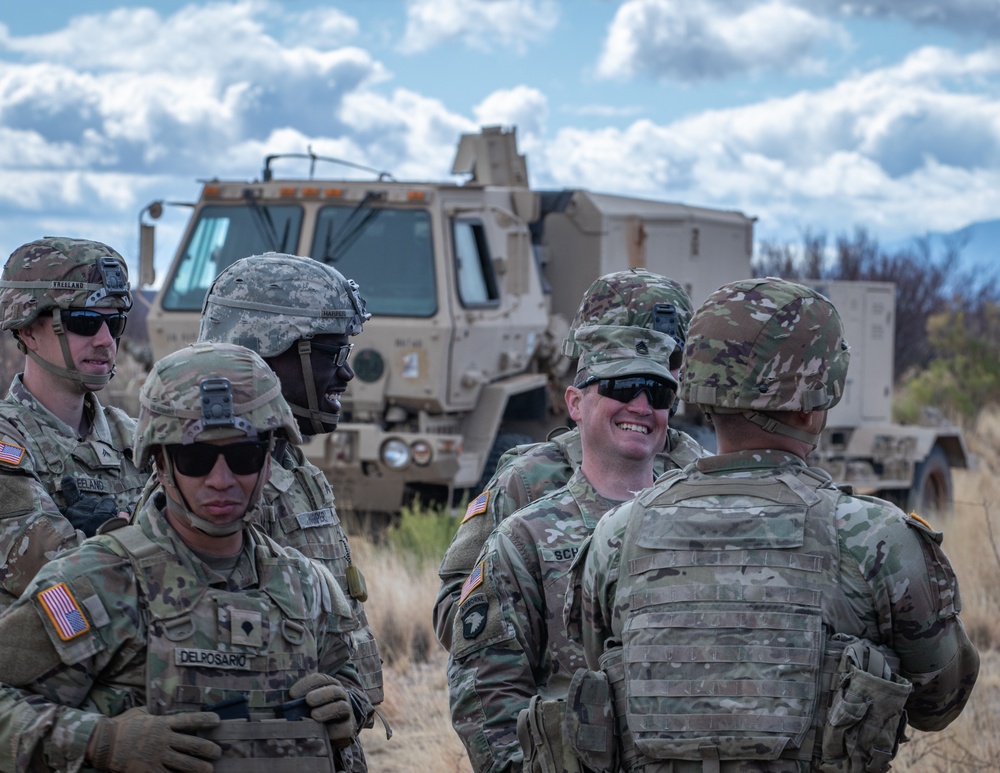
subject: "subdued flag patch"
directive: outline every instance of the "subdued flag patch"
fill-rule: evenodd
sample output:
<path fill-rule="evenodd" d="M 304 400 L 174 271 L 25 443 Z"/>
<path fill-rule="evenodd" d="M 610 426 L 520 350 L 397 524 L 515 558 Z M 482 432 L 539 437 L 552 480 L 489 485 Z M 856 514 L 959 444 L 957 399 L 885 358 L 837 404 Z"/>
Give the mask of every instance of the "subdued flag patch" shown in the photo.
<path fill-rule="evenodd" d="M 38 593 L 37 597 L 54 625 L 58 634 L 63 641 L 68 641 L 89 630 L 90 626 L 68 587 L 64 582 Z"/>
<path fill-rule="evenodd" d="M 483 582 L 484 562 L 480 561 L 463 584 L 459 600 L 459 606 L 463 603 L 471 592 Z"/>
<path fill-rule="evenodd" d="M 469 504 L 461 524 L 467 521 L 471 518 L 486 512 L 489 499 L 489 491 L 484 491 Z"/>
<path fill-rule="evenodd" d="M 0 462 L 14 466 L 19 465 L 24 456 L 26 450 L 22 447 L 15 444 L 7 443 L 0 443 Z"/>

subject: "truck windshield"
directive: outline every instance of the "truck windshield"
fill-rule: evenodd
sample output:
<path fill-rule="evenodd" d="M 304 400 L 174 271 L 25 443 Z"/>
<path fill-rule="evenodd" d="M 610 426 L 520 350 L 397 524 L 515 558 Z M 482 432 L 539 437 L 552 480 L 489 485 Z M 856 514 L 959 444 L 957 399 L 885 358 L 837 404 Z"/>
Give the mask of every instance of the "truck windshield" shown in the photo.
<path fill-rule="evenodd" d="M 429 214 L 425 210 L 373 207 L 364 202 L 363 206 L 339 205 L 323 207 L 318 214 L 311 254 L 313 258 L 327 262 L 347 277 L 356 281 L 369 311 L 375 316 L 433 316 L 437 308 L 433 255 Z"/>
<path fill-rule="evenodd" d="M 218 273 L 240 258 L 272 251 L 296 253 L 302 221 L 302 209 L 294 205 L 265 205 L 253 202 L 249 206 L 244 204 L 229 206 L 209 205 L 200 210 L 189 240 L 182 251 L 183 256 L 163 295 L 162 305 L 164 309 L 180 311 L 200 311 L 209 287 Z"/>

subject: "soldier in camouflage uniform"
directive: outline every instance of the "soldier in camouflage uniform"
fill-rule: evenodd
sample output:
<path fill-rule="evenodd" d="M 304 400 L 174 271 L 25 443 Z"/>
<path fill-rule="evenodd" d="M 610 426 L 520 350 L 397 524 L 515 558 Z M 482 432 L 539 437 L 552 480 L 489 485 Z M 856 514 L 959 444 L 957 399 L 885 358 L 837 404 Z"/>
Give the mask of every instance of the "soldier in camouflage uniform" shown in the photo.
<path fill-rule="evenodd" d="M 665 446 L 670 411 L 675 403 L 677 384 L 668 363 L 678 341 L 652 324 L 655 306 L 635 299 L 628 314 L 609 304 L 608 282 L 599 282 L 585 300 L 569 340 L 580 358 L 575 385 L 567 388 L 565 398 L 570 417 L 578 423 L 582 450 L 581 464 L 564 486 L 545 495 L 503 520 L 487 541 L 458 598 L 448 670 L 449 692 L 453 724 L 465 743 L 474 769 L 479 773 L 504 773 L 520 769 L 522 760 L 516 732 L 516 716 L 537 694 L 549 698 L 565 697 L 571 675 L 585 664 L 581 647 L 565 639 L 562 615 L 568 570 L 580 546 L 606 511 L 654 483 L 654 458 Z M 642 278 L 646 290 L 658 280 Z"/>
<path fill-rule="evenodd" d="M 141 505 L 132 522 L 101 533 L 50 562 L 0 621 L 0 767 L 4 771 L 96 769 L 132 773 L 170 770 L 189 773 L 253 773 L 350 770 L 357 753 L 357 729 L 369 721 L 371 710 L 349 657 L 355 618 L 339 584 L 322 565 L 274 542 L 252 525 L 260 492 L 270 468 L 270 447 L 278 435 L 301 439 L 276 377 L 257 354 L 236 345 L 197 343 L 158 361 L 142 389 L 135 445 L 138 462 L 154 461 L 160 488 Z"/>
<path fill-rule="evenodd" d="M 720 454 L 663 475 L 652 489 L 607 514 L 576 561 L 567 613 L 568 631 L 582 640 L 593 683 L 577 694 L 591 698 L 567 706 L 568 743 L 594 768 L 610 763 L 624 771 L 826 771 L 878 773 L 887 769 L 908 723 L 919 730 L 941 730 L 960 714 L 977 679 L 979 658 L 958 616 L 961 608 L 957 578 L 940 546 L 942 536 L 919 518 L 878 499 L 846 494 L 803 460 L 817 444 L 828 411 L 843 395 L 849 356 L 839 315 L 826 297 L 800 285 L 769 277 L 724 285 L 705 302 L 692 319 L 683 369 L 681 398 L 700 405 L 715 423 Z M 602 729 L 609 743 L 594 760 L 573 735 L 593 740 L 600 713 L 613 716 Z"/>
<path fill-rule="evenodd" d="M 581 464 L 582 452 L 579 429 L 565 430 L 547 442 L 521 445 L 510 450 L 499 460 L 496 472 L 483 491 L 470 505 L 439 570 L 441 586 L 433 612 L 436 635 L 443 646 L 450 651 L 456 607 L 463 583 L 475 566 L 477 558 L 489 535 L 498 524 L 521 508 L 565 484 Z M 605 275 L 596 280 L 586 292 L 571 327 L 571 332 L 584 324 L 629 325 L 654 328 L 671 336 L 679 344 L 670 357 L 671 373 L 678 375 L 685 337 L 693 308 L 687 293 L 676 282 L 643 269 L 631 269 Z M 684 432 L 668 427 L 665 448 L 654 460 L 654 473 L 681 467 L 706 454 L 700 445 Z M 564 354 L 572 359 L 581 356 L 571 334 L 564 344 Z"/>
<path fill-rule="evenodd" d="M 217 277 L 206 295 L 198 340 L 237 343 L 258 352 L 280 377 L 282 389 L 303 435 L 333 432 L 339 419 L 339 397 L 355 374 L 346 360 L 353 346 L 348 338 L 360 333 L 369 316 L 357 285 L 332 267 L 307 257 L 269 253 L 237 260 Z M 352 560 L 347 537 L 336 510 L 333 491 L 323 472 L 306 459 L 300 448 L 280 438 L 272 453 L 272 473 L 263 490 L 259 526 L 279 544 L 294 547 L 309 557 L 323 562 L 340 582 L 360 623 L 356 636 L 355 667 L 373 705 L 383 701 L 381 659 L 362 604 L 366 597 L 364 579 Z"/>
<path fill-rule="evenodd" d="M 96 395 L 112 378 L 118 346 L 132 302 L 125 262 L 117 252 L 102 243 L 75 239 L 48 237 L 18 247 L 5 264 L 0 282 L 0 328 L 11 331 L 26 357 L 23 372 L 15 376 L 5 399 L 0 404 L 0 612 L 17 598 L 41 566 L 59 551 L 77 544 L 83 537 L 92 535 L 103 521 L 133 509 L 149 473 L 141 472 L 131 460 L 135 421 L 118 408 L 102 406 Z"/>

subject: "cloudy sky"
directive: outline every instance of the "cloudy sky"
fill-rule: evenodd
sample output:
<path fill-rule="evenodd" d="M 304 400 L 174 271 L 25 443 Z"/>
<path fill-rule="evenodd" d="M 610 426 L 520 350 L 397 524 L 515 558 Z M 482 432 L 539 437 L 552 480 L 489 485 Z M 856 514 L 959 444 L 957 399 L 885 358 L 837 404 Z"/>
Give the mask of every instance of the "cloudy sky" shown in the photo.
<path fill-rule="evenodd" d="M 448 179 L 457 137 L 484 124 L 515 125 L 536 187 L 581 187 L 741 211 L 758 218 L 757 238 L 797 242 L 806 229 L 835 235 L 864 225 L 885 242 L 1000 218 L 1000 16 L 996 0 L 333 0 L 245 0 L 195 3 L 112 0 L 44 0 L 0 3 L 0 251 L 5 256 L 21 243 L 51 233 L 105 240 L 134 260 L 139 210 L 154 199 L 191 201 L 204 178 L 253 179 L 267 153 L 312 151 L 388 171 L 397 178 Z M 175 246 L 184 216 L 178 211 L 160 221 L 158 263 Z"/>

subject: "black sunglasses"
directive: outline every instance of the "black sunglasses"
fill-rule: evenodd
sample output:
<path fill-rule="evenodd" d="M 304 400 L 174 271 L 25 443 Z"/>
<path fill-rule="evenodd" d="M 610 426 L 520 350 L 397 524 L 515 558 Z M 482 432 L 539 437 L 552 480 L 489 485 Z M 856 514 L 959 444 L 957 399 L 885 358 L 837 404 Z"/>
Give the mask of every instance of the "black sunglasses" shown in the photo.
<path fill-rule="evenodd" d="M 350 354 L 354 347 L 354 344 L 349 344 L 336 346 L 312 342 L 311 349 L 321 353 L 330 355 L 334 363 L 335 367 L 340 368 L 346 364 Z"/>
<path fill-rule="evenodd" d="M 214 467 L 220 454 L 224 457 L 229 470 L 236 475 L 247 475 L 261 472 L 268 454 L 269 442 L 265 440 L 244 442 L 225 445 L 216 445 L 204 443 L 195 443 L 187 445 L 173 444 L 166 446 L 178 473 L 190 477 L 203 477 L 208 475 Z"/>
<path fill-rule="evenodd" d="M 60 319 L 64 328 L 68 331 L 84 337 L 93 337 L 99 332 L 103 324 L 107 324 L 111 336 L 116 339 L 121 337 L 126 327 L 127 315 L 124 311 L 111 314 L 103 314 L 96 311 L 81 309 L 71 309 L 60 312 Z"/>
<path fill-rule="evenodd" d="M 652 410 L 662 410 L 672 407 L 676 394 L 676 387 L 671 383 L 659 378 L 650 376 L 628 376 L 615 378 L 591 379 L 583 382 L 577 386 L 582 388 L 593 384 L 597 385 L 598 394 L 626 404 L 632 401 L 642 392 L 646 392 Z"/>

